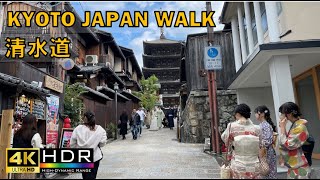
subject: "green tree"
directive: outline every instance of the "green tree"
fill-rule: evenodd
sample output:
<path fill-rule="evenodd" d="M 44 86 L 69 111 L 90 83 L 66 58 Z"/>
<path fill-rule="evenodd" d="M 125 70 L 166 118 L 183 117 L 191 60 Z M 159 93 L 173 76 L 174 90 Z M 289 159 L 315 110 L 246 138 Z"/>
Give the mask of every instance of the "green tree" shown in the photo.
<path fill-rule="evenodd" d="M 74 127 L 75 127 L 80 123 L 81 119 L 81 111 L 82 113 L 84 109 L 84 105 L 81 99 L 79 98 L 81 94 L 88 92 L 82 87 L 83 86 L 79 83 L 74 83 L 76 84 L 67 85 L 65 89 L 64 104 L 64 113 L 69 116 L 69 117 L 71 120 L 71 126 Z"/>
<path fill-rule="evenodd" d="M 142 87 L 142 91 L 140 92 L 133 92 L 134 95 L 138 96 L 141 100 L 140 105 L 144 107 L 147 110 L 151 110 L 155 105 L 158 100 L 159 96 L 158 98 L 157 92 L 159 89 L 158 83 L 158 78 L 154 75 L 153 75 L 147 79 L 145 79 L 143 78 L 140 82 L 140 83 Z"/>

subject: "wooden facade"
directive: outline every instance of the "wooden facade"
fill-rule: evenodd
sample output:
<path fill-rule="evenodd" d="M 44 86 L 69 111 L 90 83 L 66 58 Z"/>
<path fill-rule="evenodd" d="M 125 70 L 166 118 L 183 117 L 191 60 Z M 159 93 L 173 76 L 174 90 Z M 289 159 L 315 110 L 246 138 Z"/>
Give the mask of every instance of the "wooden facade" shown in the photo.
<path fill-rule="evenodd" d="M 185 52 L 185 58 L 182 62 L 181 66 L 185 69 L 185 73 L 180 75 L 185 81 L 187 85 L 187 89 L 188 93 L 194 90 L 208 90 L 208 82 L 206 72 L 204 65 L 204 47 L 208 46 L 207 37 L 207 33 L 202 33 L 200 34 L 196 34 L 188 35 L 186 45 Z M 222 53 L 222 63 L 223 69 L 216 71 L 217 73 L 216 80 L 218 89 L 227 89 L 227 86 L 234 76 L 235 75 L 234 52 L 233 54 L 232 36 L 231 31 L 225 30 L 227 31 L 222 31 L 214 32 L 213 41 L 215 45 L 220 45 Z"/>
<path fill-rule="evenodd" d="M 61 68 L 58 63 L 61 59 L 53 58 L 42 56 L 38 59 L 27 56 L 22 60 L 28 63 L 18 61 L 14 64 L 10 58 L 10 63 L 5 63 L 5 67 L 0 60 L 0 72 L 21 78 L 29 82 L 34 81 L 44 82 L 44 74 L 52 77 L 56 77 L 66 83 L 84 82 L 86 86 L 96 93 L 87 93 L 82 96 L 83 101 L 87 110 L 92 110 L 96 115 L 97 123 L 105 127 L 111 122 L 116 122 L 123 110 L 130 114 L 133 108 L 138 108 L 140 99 L 132 97 L 128 100 L 121 94 L 118 100 L 118 115 L 115 114 L 115 102 L 113 97 L 109 100 L 99 98 L 99 93 L 96 87 L 103 86 L 113 89 L 116 81 L 119 85 L 119 92 L 128 89 L 138 91 L 142 90 L 139 82 L 143 75 L 132 50 L 127 48 L 120 48 L 111 34 L 91 27 L 81 27 L 81 19 L 69 2 L 63 2 L 54 7 L 50 10 L 59 11 L 73 11 L 76 17 L 76 24 L 72 27 L 64 27 L 60 25 L 54 28 L 50 23 L 47 27 L 36 27 L 33 20 L 31 27 L 24 27 L 18 28 L 6 26 L 6 20 L 7 11 L 48 11 L 34 5 L 37 3 L 11 2 L 4 5 L 4 15 L 3 20 L 0 24 L 4 24 L 0 31 L 1 35 L 0 50 L 0 59 L 4 61 L 9 61 L 4 56 L 6 50 L 4 38 L 9 37 L 20 37 L 23 33 L 23 36 L 26 40 L 26 44 L 30 41 L 34 42 L 36 37 L 40 37 L 40 41 L 46 40 L 49 46 L 51 37 L 66 37 L 71 40 L 69 47 L 71 55 L 71 59 L 75 61 L 76 65 L 72 70 L 66 71 Z M 84 67 L 85 63 L 86 55 L 97 55 L 99 62 L 96 69 L 91 67 Z M 63 94 L 52 93 L 60 97 L 60 103 L 61 113 L 63 113 Z M 124 71 L 124 75 L 115 73 L 115 64 L 120 64 L 120 74 Z M 30 64 L 35 67 L 30 68 Z M 26 49 L 26 53 L 30 49 Z M 47 51 L 50 52 L 48 47 Z"/>

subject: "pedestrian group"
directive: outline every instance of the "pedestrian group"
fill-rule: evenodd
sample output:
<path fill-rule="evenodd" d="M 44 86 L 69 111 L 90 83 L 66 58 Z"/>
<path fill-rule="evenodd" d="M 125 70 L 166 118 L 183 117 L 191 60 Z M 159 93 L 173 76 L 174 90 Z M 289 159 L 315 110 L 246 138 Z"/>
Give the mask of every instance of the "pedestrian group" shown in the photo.
<path fill-rule="evenodd" d="M 307 130 L 307 120 L 301 118 L 299 106 L 292 102 L 286 102 L 279 109 L 279 134 L 277 134 L 277 128 L 270 117 L 270 110 L 265 106 L 260 106 L 255 109 L 255 118 L 261 123 L 255 126 L 250 119 L 251 114 L 251 110 L 249 106 L 245 104 L 241 104 L 236 107 L 234 112 L 235 122 L 229 123 L 226 129 L 221 136 L 222 140 L 227 145 L 227 155 L 225 164 L 221 168 L 221 178 L 238 179 L 277 179 L 277 158 L 275 149 L 277 141 L 279 142 L 279 150 L 280 154 L 279 161 L 280 165 L 288 167 L 287 179 L 309 179 L 311 170 L 310 167 L 312 164 L 311 157 L 314 144 L 314 140 Z M 290 130 L 286 131 L 286 126 L 288 122 L 292 123 Z"/>

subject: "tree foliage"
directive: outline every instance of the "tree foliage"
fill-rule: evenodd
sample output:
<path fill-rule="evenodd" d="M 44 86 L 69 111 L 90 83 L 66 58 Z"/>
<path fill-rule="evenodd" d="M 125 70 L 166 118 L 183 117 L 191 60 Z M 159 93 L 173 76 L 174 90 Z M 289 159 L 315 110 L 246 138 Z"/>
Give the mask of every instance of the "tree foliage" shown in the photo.
<path fill-rule="evenodd" d="M 79 83 L 74 83 L 76 84 L 67 85 L 65 89 L 64 104 L 64 114 L 68 115 L 71 120 L 71 125 L 72 127 L 76 127 L 81 121 L 81 111 L 82 113 L 84 109 L 84 105 L 81 99 L 79 98 L 81 94 L 88 92 L 82 87 L 83 86 Z"/>
<path fill-rule="evenodd" d="M 155 105 L 158 100 L 159 96 L 158 98 L 157 92 L 159 89 L 158 83 L 158 78 L 154 75 L 153 75 L 147 79 L 145 79 L 143 78 L 140 82 L 140 83 L 142 87 L 142 91 L 140 92 L 133 92 L 134 95 L 138 96 L 141 100 L 140 105 L 144 107 L 147 110 L 151 110 Z"/>

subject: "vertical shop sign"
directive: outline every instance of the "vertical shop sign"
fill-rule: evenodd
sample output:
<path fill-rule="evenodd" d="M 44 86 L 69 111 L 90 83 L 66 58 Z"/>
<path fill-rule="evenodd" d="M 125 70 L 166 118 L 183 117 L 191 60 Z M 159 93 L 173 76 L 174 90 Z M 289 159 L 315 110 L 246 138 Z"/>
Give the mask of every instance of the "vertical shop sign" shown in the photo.
<path fill-rule="evenodd" d="M 52 95 L 50 95 L 47 99 L 48 106 L 47 121 L 46 127 L 47 131 L 47 136 L 46 140 L 47 148 L 57 148 L 58 142 L 58 119 L 59 101 L 59 97 Z"/>

